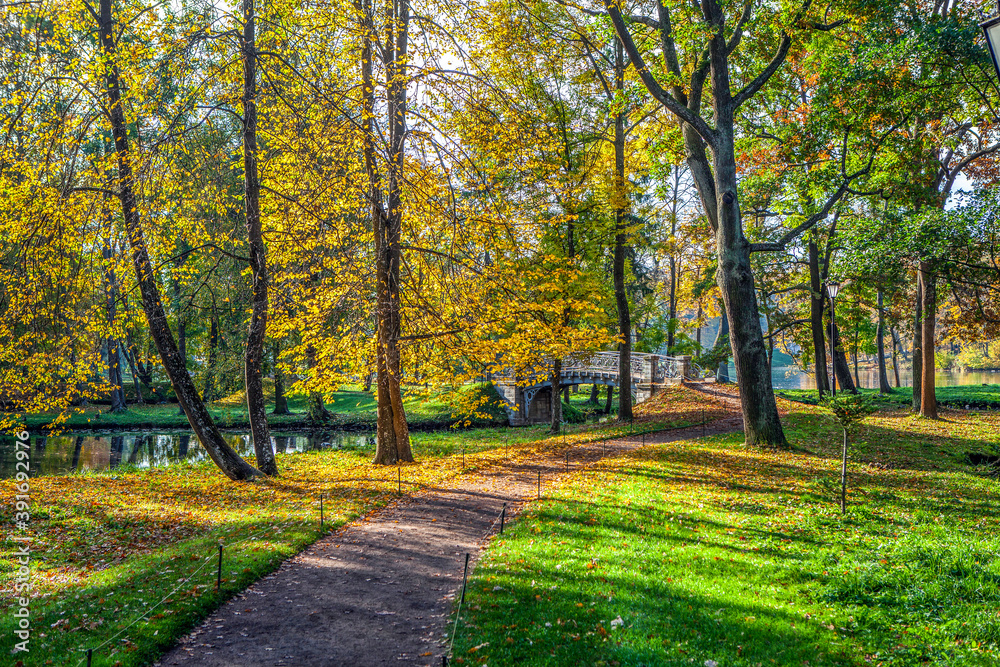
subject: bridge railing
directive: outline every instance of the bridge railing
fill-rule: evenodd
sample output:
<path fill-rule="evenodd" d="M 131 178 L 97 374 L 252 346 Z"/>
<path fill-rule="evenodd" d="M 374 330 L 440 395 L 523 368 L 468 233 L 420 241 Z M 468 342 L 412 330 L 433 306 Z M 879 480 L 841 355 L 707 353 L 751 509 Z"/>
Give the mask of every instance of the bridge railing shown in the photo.
<path fill-rule="evenodd" d="M 635 383 L 659 383 L 671 379 L 686 377 L 701 377 L 700 369 L 690 361 L 690 357 L 675 357 L 646 353 L 633 353 L 631 355 L 630 380 Z M 564 358 L 562 365 L 562 374 L 601 374 L 613 376 L 619 376 L 619 353 L 615 351 L 573 353 Z M 544 358 L 532 371 L 515 374 L 514 369 L 506 368 L 492 373 L 491 377 L 496 380 L 528 385 L 547 379 L 547 375 L 552 364 L 552 358 Z"/>

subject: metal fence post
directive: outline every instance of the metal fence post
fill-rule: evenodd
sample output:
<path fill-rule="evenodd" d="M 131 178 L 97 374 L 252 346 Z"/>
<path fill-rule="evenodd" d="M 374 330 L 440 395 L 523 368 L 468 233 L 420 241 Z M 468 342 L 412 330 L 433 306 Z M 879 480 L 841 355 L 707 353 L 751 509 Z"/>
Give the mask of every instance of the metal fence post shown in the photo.
<path fill-rule="evenodd" d="M 466 590 L 468 569 L 469 564 L 470 554 L 467 552 L 465 556 L 465 565 L 463 577 L 463 583 L 461 597 L 461 604 L 464 604 Z"/>

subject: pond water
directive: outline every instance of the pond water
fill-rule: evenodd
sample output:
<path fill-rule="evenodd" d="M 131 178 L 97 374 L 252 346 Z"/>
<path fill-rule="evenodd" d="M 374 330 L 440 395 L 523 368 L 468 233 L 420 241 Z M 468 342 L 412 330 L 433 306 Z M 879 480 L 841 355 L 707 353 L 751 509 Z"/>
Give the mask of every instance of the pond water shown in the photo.
<path fill-rule="evenodd" d="M 67 474 L 78 471 L 103 471 L 127 465 L 144 468 L 167 465 L 180 461 L 199 462 L 209 460 L 208 454 L 197 438 L 191 432 L 174 431 L 170 432 L 69 433 L 53 436 L 32 435 L 30 439 L 30 476 Z M 272 448 L 279 453 L 292 453 L 331 448 L 374 448 L 374 435 L 367 433 L 333 432 L 319 432 L 307 434 L 272 435 Z M 14 440 L 3 435 L 0 439 L 0 478 L 10 478 L 16 474 Z M 223 438 L 240 454 L 244 456 L 254 453 L 249 434 L 225 433 Z"/>
<path fill-rule="evenodd" d="M 1000 384 L 1000 371 L 944 371 L 936 373 L 936 386 L 946 386 Z M 796 366 L 772 368 L 772 384 L 775 389 L 816 389 L 815 375 L 812 369 L 805 371 Z M 858 378 L 862 388 L 878 388 L 878 370 L 859 368 Z M 910 368 L 900 370 L 900 384 L 907 387 L 912 385 Z M 890 385 L 896 386 L 891 366 L 888 371 Z M 729 372 L 731 379 L 735 379 L 735 368 L 730 364 Z"/>

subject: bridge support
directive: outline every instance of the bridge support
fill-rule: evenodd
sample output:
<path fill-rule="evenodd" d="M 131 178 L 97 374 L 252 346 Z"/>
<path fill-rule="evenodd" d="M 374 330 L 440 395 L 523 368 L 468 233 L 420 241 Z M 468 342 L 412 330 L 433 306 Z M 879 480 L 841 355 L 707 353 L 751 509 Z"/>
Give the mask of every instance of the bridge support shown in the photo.
<path fill-rule="evenodd" d="M 510 424 L 514 426 L 550 423 L 554 400 L 561 400 L 560 396 L 553 396 L 550 377 L 540 376 L 533 377 L 534 382 L 510 376 L 494 378 L 494 384 L 504 401 Z M 693 376 L 691 356 L 667 357 L 652 354 L 634 354 L 632 373 L 626 385 L 630 387 L 636 403 L 647 400 L 663 387 Z M 602 352 L 593 354 L 583 361 L 568 359 L 564 365 L 559 383 L 564 387 L 591 384 L 620 387 L 616 352 Z"/>

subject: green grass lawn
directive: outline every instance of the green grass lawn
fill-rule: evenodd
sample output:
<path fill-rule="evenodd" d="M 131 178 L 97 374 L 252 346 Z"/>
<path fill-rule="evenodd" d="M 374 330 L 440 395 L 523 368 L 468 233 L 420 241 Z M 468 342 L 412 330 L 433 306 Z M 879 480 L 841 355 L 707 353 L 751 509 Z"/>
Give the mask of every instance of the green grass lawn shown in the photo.
<path fill-rule="evenodd" d="M 94 656 L 94 666 L 135 666 L 148 664 L 212 610 L 319 537 L 319 496 L 324 494 L 327 530 L 398 497 L 396 468 L 370 465 L 371 448 L 360 446 L 277 456 L 281 477 L 239 484 L 228 481 L 209 463 L 173 465 L 149 469 L 121 467 L 109 472 L 31 478 L 31 654 L 17 656 L 27 665 L 74 665 L 83 658 L 83 649 L 101 646 Z M 402 467 L 403 493 L 410 493 L 463 472 L 489 467 L 507 459 L 531 461 L 543 450 L 563 448 L 626 434 L 694 423 L 704 402 L 687 390 L 676 390 L 641 406 L 635 425 L 602 424 L 571 427 L 565 436 L 549 436 L 546 428 L 443 430 L 411 433 L 412 445 L 418 462 Z M 0 549 L 0 655 L 8 656 L 14 644 L 15 544 L 6 533 Z M 224 543 L 223 590 L 215 591 L 217 544 Z M 0 504 L 0 525 L 13 526 L 14 503 Z M 17 492 L 14 480 L 0 480 L 0 497 L 12 499 Z"/>
<path fill-rule="evenodd" d="M 739 434 L 655 446 L 574 475 L 524 512 L 503 537 L 494 540 L 472 578 L 455 646 L 453 663 L 501 665 L 803 665 L 1000 665 L 1000 487 L 997 480 L 964 464 L 967 451 L 1000 451 L 1000 417 L 947 411 L 942 423 L 915 418 L 902 411 L 886 411 L 866 419 L 852 448 L 848 514 L 842 517 L 838 508 L 840 430 L 819 409 L 793 404 L 785 425 L 796 452 L 746 449 Z"/>
<path fill-rule="evenodd" d="M 934 389 L 939 404 L 956 408 L 987 409 L 1000 409 L 1000 384 L 981 385 L 939 386 Z M 909 406 L 912 402 L 912 389 L 908 387 L 895 388 L 891 394 L 880 395 L 877 389 L 860 389 L 861 393 L 873 395 L 881 403 L 887 406 Z M 776 395 L 796 401 L 814 405 L 818 403 L 816 390 L 796 389 L 776 390 Z"/>

